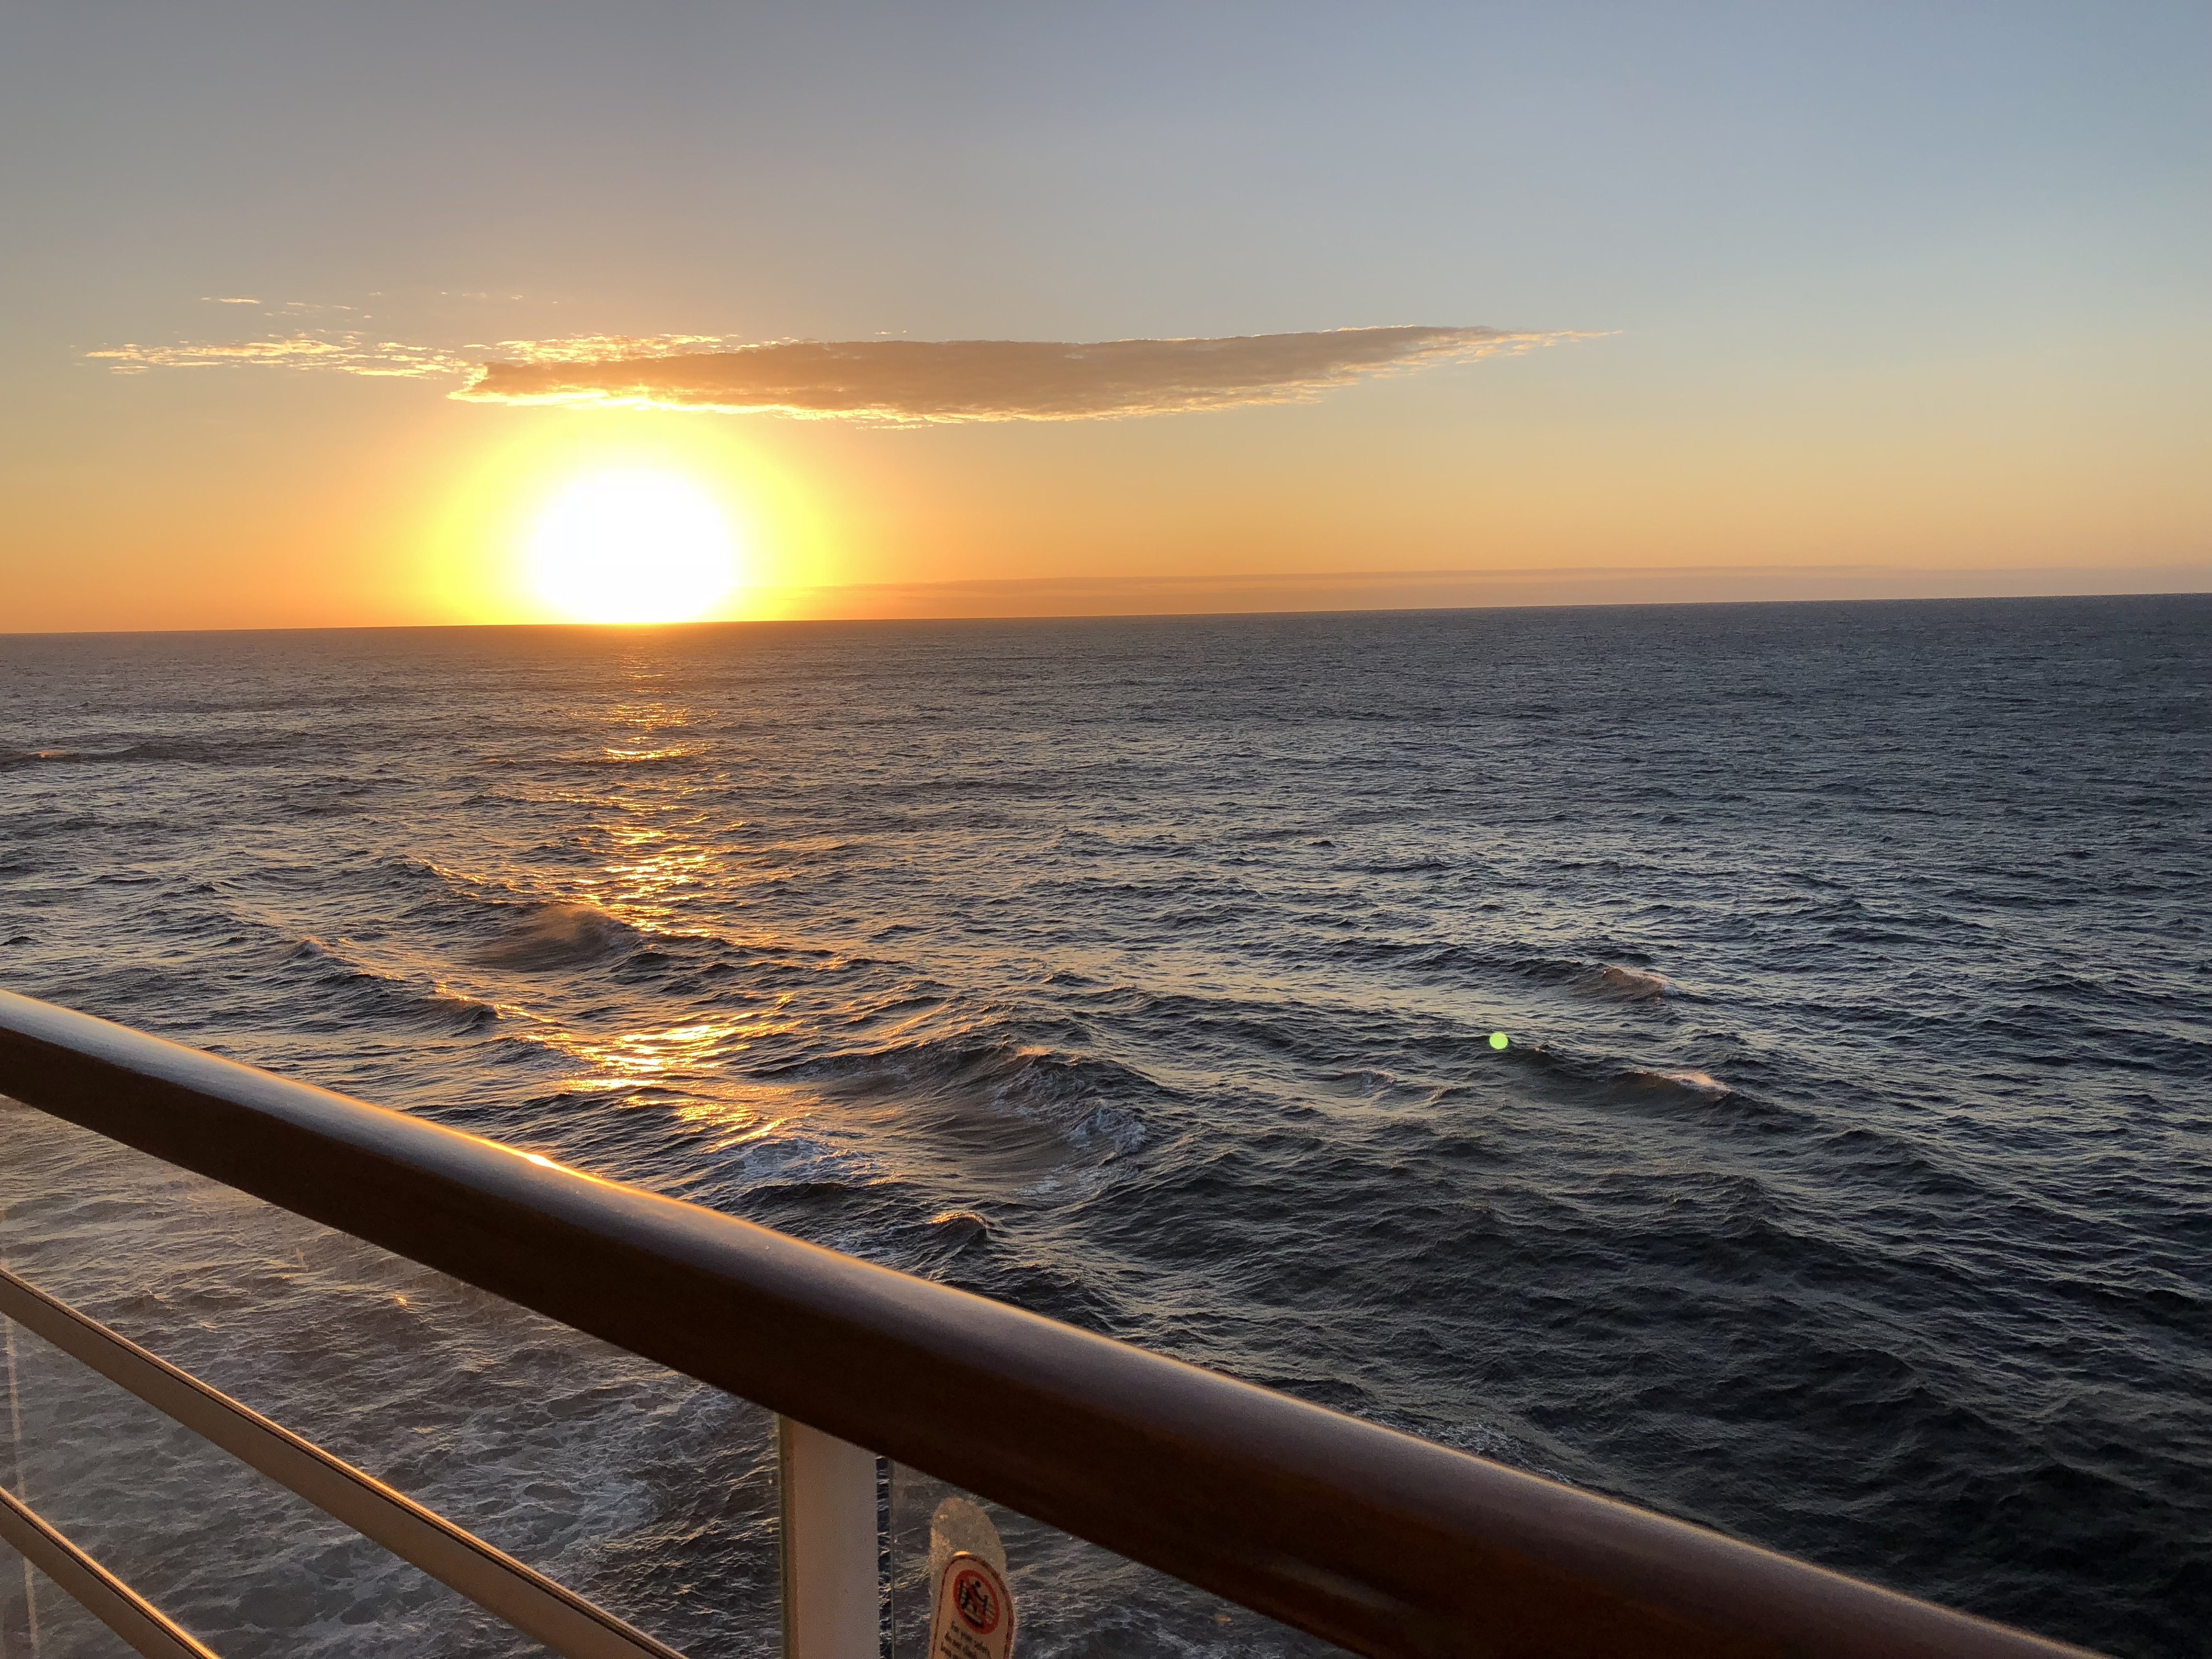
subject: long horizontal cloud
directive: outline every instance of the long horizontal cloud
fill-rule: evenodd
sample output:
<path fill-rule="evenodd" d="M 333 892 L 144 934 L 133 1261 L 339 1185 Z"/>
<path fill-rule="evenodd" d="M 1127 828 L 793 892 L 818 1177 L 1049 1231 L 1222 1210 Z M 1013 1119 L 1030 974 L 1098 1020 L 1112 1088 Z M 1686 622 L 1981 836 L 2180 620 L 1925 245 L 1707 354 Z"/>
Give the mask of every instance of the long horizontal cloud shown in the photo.
<path fill-rule="evenodd" d="M 1299 400 L 1371 376 L 1530 348 L 1580 337 L 1469 327 L 1394 326 L 1218 338 L 1135 339 L 1091 343 L 1005 341 L 787 342 L 720 350 L 683 350 L 489 362 L 459 398 L 508 404 L 595 404 L 908 422 L 1085 419 L 1154 415 Z"/>

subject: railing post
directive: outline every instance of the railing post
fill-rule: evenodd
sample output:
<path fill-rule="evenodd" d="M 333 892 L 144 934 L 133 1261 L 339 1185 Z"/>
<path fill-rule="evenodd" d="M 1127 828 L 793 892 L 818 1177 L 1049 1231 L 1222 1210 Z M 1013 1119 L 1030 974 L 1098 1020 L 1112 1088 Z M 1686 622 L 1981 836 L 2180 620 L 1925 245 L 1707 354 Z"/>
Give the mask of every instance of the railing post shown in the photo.
<path fill-rule="evenodd" d="M 879 1659 L 879 1596 L 877 1455 L 785 1417 L 777 1418 L 784 1659 Z"/>

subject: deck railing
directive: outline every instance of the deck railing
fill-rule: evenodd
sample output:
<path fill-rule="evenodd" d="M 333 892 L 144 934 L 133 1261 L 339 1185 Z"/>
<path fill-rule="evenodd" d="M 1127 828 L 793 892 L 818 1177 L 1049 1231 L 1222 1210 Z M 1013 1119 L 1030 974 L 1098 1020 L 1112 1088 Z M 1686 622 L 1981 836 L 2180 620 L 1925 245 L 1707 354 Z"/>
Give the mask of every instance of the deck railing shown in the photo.
<path fill-rule="evenodd" d="M 1373 1659 L 1624 1659 L 1627 1656 L 1801 1656 L 1804 1659 L 2026 1659 L 2081 1652 L 745 1223 L 55 1006 L 0 992 L 0 1093 L 426 1265 L 780 1414 L 787 1659 L 876 1659 L 878 1644 L 877 1457 L 886 1456 Z M 571 1659 L 674 1659 L 669 1648 L 15 1277 L 0 1274 L 0 1311 Z M 143 1653 L 163 1659 L 208 1652 L 9 1495 L 0 1494 L 0 1534 Z"/>

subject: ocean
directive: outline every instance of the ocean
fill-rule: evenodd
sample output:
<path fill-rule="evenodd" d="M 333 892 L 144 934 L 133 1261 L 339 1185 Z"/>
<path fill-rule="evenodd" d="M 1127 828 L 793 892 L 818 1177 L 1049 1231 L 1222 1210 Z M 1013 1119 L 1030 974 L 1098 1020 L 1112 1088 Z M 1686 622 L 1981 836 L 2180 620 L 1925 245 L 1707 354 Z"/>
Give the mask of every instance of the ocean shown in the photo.
<path fill-rule="evenodd" d="M 509 1142 L 1972 1610 L 2127 1656 L 2198 1653 L 2212 1595 L 2212 597 L 1685 606 L 1060 622 L 352 631 L 0 638 L 0 984 Z M 769 1653 L 775 1630 L 771 1477 L 760 1413 L 344 1239 L 11 1106 L 0 1108 L 0 1251 L 24 1273 L 692 1652 Z M 506 1652 L 501 1636 L 441 1591 L 19 1334 L 12 1468 L 38 1505 L 228 1656 Z M 1312 1644 L 1007 1517 L 1025 1653 L 1280 1655 Z M 111 1651 L 48 1590 L 37 1598 L 46 1656 Z"/>

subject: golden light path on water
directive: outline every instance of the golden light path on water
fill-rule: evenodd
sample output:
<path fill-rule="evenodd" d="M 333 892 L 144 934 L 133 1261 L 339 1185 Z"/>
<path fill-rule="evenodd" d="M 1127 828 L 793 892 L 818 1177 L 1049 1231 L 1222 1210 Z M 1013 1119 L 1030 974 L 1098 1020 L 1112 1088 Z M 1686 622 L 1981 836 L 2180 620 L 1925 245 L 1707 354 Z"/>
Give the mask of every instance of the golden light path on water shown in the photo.
<path fill-rule="evenodd" d="M 704 938 L 687 896 L 711 889 L 722 899 L 745 880 L 774 880 L 774 874 L 741 875 L 713 837 L 743 827 L 742 822 L 716 812 L 697 787 L 682 783 L 668 767 L 700 752 L 684 738 L 693 716 L 685 705 L 642 695 L 601 710 L 574 710 L 580 723 L 603 729 L 599 760 L 616 782 L 612 790 L 578 791 L 566 798 L 611 848 L 598 869 L 580 873 L 573 890 L 548 896 L 652 936 Z M 691 1018 L 662 1026 L 634 1025 L 604 1035 L 557 1018 L 550 1006 L 501 1009 L 531 1022 L 536 1039 L 585 1068 L 559 1085 L 564 1093 L 624 1096 L 654 1091 L 678 1121 L 708 1137 L 708 1150 L 720 1151 L 773 1136 L 792 1121 L 799 1101 L 793 1090 L 732 1081 L 731 1064 L 761 1040 L 793 1033 L 801 1022 L 788 1012 L 795 999 L 785 991 L 765 1011 Z M 634 670 L 641 681 L 659 677 Z"/>

